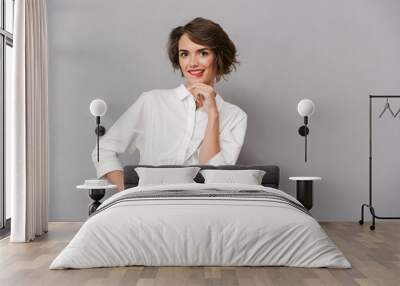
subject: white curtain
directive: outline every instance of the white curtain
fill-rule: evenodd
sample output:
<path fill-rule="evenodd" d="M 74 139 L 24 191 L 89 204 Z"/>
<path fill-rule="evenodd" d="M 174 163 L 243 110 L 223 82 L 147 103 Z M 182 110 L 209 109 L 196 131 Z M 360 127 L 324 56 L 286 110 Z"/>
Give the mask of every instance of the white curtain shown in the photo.
<path fill-rule="evenodd" d="M 47 35 L 47 15 L 46 0 L 16 0 L 14 10 L 14 45 L 13 49 L 14 55 L 13 90 L 10 97 L 6 98 L 7 103 L 6 118 L 6 185 L 11 191 L 11 242 L 28 242 L 48 231 L 48 147 L 48 68 Z"/>

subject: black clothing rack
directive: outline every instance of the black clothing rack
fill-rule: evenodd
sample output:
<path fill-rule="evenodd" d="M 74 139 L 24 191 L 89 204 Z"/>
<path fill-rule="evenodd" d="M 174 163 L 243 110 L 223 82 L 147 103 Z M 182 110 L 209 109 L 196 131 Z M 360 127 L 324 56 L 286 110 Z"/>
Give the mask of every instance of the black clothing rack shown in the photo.
<path fill-rule="evenodd" d="M 360 218 L 359 223 L 361 226 L 364 222 L 364 209 L 365 207 L 369 208 L 370 212 L 372 216 L 372 225 L 370 225 L 370 230 L 375 230 L 375 219 L 400 219 L 400 217 L 390 217 L 380 216 L 376 215 L 375 208 L 374 210 L 372 199 L 372 103 L 373 99 L 378 98 L 383 98 L 387 99 L 392 98 L 400 98 L 400 95 L 369 95 L 369 202 L 367 205 L 366 203 L 362 204 L 361 209 L 361 220 Z"/>

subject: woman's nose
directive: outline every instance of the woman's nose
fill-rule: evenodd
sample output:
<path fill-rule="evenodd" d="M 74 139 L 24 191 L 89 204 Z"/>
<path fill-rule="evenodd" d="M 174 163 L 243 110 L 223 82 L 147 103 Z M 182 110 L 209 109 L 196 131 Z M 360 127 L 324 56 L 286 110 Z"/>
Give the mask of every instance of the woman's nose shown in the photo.
<path fill-rule="evenodd" d="M 198 64 L 197 58 L 194 56 L 193 55 L 190 59 L 190 63 L 189 61 L 190 67 L 196 67 Z"/>

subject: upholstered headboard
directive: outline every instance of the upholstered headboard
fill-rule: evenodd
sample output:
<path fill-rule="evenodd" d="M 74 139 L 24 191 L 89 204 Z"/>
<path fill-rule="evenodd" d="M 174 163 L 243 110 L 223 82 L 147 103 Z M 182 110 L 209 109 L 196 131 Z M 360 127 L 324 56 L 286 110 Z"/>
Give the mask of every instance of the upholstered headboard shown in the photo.
<path fill-rule="evenodd" d="M 252 169 L 262 170 L 266 171 L 262 181 L 262 185 L 267 187 L 278 188 L 279 186 L 279 167 L 272 165 L 267 166 L 265 165 L 226 165 L 222 166 L 202 165 L 194 165 L 204 169 L 214 169 L 229 170 Z M 152 167 L 167 168 L 184 167 L 186 166 L 176 165 L 150 166 L 149 165 L 128 165 L 124 167 L 124 184 L 126 189 L 134 187 L 138 185 L 139 178 L 137 174 L 134 169 L 137 167 Z M 198 183 L 204 183 L 204 179 L 200 173 L 194 179 Z"/>

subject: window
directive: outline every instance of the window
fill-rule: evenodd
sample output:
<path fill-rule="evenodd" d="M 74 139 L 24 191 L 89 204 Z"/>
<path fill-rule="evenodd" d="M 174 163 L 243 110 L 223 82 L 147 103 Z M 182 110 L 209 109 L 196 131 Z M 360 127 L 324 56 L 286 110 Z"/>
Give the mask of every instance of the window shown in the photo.
<path fill-rule="evenodd" d="M 11 92 L 11 71 L 13 63 L 12 54 L 13 42 L 14 0 L 0 0 L 0 64 L 1 62 L 0 71 L 0 93 L 1 97 L 0 104 L 0 229 L 1 227 L 0 236 L 4 231 L 6 226 L 9 227 L 10 217 L 11 217 L 10 204 L 10 195 L 5 188 L 5 161 L 5 102 L 6 95 Z"/>

